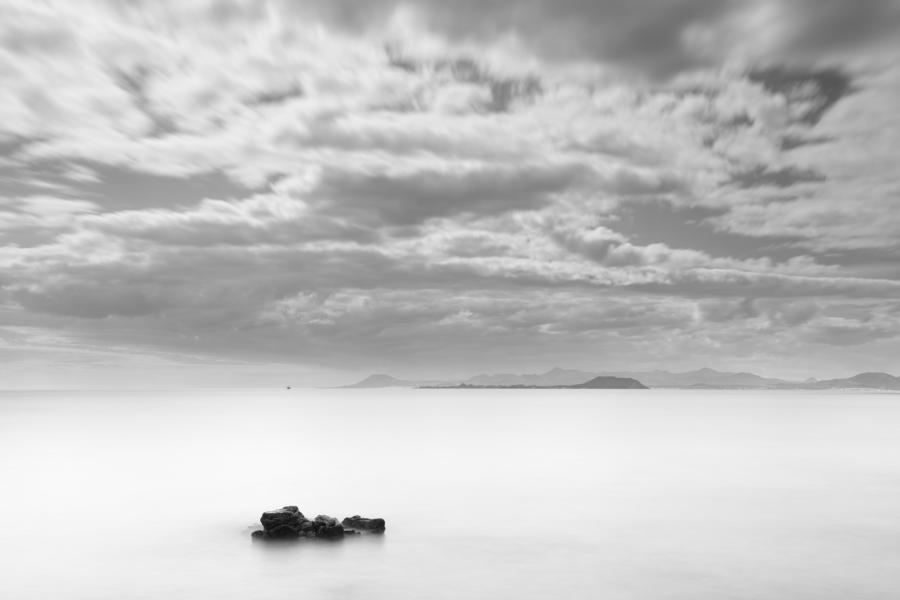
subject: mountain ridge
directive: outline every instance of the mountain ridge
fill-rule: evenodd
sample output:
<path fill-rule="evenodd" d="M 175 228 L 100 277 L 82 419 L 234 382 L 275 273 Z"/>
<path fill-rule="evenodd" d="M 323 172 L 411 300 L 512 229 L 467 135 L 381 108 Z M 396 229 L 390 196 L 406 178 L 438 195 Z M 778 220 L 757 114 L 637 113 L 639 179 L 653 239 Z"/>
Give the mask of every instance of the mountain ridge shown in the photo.
<path fill-rule="evenodd" d="M 540 387 L 563 388 L 584 384 L 597 377 L 632 379 L 649 388 L 694 389 L 852 389 L 900 390 L 900 378 L 883 372 L 864 372 L 850 377 L 819 380 L 812 378 L 802 381 L 763 377 L 747 371 L 735 372 L 718 371 L 707 367 L 683 372 L 671 372 L 666 370 L 593 372 L 576 369 L 567 369 L 556 366 L 543 373 L 523 374 L 506 373 L 480 374 L 462 380 L 450 381 L 434 381 L 404 380 L 385 374 L 373 374 L 356 383 L 342 387 L 349 388 L 419 387 Z"/>

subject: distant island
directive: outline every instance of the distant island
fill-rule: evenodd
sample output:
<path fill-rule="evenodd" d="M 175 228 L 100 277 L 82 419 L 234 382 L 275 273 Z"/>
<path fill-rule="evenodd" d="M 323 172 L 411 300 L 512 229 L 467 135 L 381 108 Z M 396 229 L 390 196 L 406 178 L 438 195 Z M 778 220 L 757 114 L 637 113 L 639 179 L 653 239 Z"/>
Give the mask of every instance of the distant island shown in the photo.
<path fill-rule="evenodd" d="M 636 379 L 604 376 L 598 376 L 584 383 L 569 385 L 525 385 L 521 384 L 499 385 L 478 385 L 466 383 L 461 383 L 457 385 L 444 385 L 418 386 L 423 388 L 436 389 L 650 389 Z"/>
<path fill-rule="evenodd" d="M 404 380 L 385 374 L 372 375 L 345 388 L 385 388 L 389 387 L 483 389 L 497 388 L 546 389 L 575 389 L 582 388 L 605 389 L 635 389 L 658 388 L 681 389 L 783 389 L 812 390 L 845 389 L 884 390 L 900 391 L 900 378 L 882 372 L 866 372 L 847 378 L 795 381 L 764 377 L 748 372 L 724 372 L 706 368 L 684 372 L 673 372 L 662 370 L 647 371 L 598 373 L 557 367 L 541 374 L 482 374 L 460 381 L 414 380 Z"/>
<path fill-rule="evenodd" d="M 343 386 L 345 388 L 376 388 L 399 387 L 428 387 L 432 386 L 447 385 L 446 382 L 434 381 L 421 381 L 403 380 L 384 374 L 373 374 L 354 384 Z"/>

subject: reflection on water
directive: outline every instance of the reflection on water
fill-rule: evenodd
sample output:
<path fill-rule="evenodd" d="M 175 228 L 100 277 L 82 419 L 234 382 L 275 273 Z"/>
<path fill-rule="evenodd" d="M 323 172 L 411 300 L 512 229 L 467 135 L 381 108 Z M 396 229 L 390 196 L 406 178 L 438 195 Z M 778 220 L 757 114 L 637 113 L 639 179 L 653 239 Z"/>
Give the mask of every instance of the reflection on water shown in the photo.
<path fill-rule="evenodd" d="M 211 598 L 559 598 L 697 599 L 701 598 L 894 599 L 900 582 L 895 565 L 900 555 L 900 397 L 886 394 L 626 391 L 481 390 L 295 391 L 0 393 L 0 562 L 8 567 L 0 579 L 0 598 L 28 599 Z M 388 521 L 387 535 L 281 545 L 251 544 L 247 530 L 263 510 L 296 503 L 305 514 L 382 516 Z"/>

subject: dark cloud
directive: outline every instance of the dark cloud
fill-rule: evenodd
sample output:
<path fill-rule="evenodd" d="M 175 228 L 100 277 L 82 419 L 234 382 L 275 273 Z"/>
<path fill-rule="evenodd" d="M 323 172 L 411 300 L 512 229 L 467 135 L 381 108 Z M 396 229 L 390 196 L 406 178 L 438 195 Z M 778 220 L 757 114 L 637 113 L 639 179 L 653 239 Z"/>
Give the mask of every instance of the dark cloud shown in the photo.
<path fill-rule="evenodd" d="M 543 92 L 543 87 L 538 76 L 511 77 L 495 74 L 485 65 L 470 57 L 462 57 L 423 61 L 404 53 L 403 49 L 396 44 L 386 44 L 385 51 L 388 63 L 392 67 L 411 73 L 420 73 L 427 71 L 437 75 L 447 75 L 455 81 L 486 86 L 490 94 L 490 101 L 485 104 L 483 109 L 489 112 L 508 112 L 515 102 L 531 102 Z"/>
<path fill-rule="evenodd" d="M 896 325 L 881 325 L 849 324 L 847 325 L 824 325 L 816 328 L 804 335 L 801 339 L 814 343 L 825 344 L 837 346 L 856 346 L 870 343 L 877 340 L 897 337 L 900 333 Z"/>
<path fill-rule="evenodd" d="M 732 3 L 715 0 L 673 0 L 663 3 L 652 0 L 608 0 L 601 2 L 590 0 L 538 0 L 525 3 L 508 0 L 485 2 L 479 0 L 398 2 L 382 0 L 361 4 L 347 0 L 330 0 L 315 5 L 316 13 L 330 22 L 352 29 L 362 29 L 390 14 L 395 7 L 406 5 L 419 8 L 430 26 L 454 38 L 485 41 L 510 33 L 517 33 L 534 49 L 552 59 L 597 59 L 638 67 L 654 74 L 665 74 L 698 64 L 698 59 L 685 50 L 682 39 L 685 28 L 698 23 L 714 23 L 729 11 Z"/>
<path fill-rule="evenodd" d="M 41 15 L 12 6 L 6 6 L 4 10 L 4 23 L 0 30 L 0 47 L 12 53 L 36 56 L 55 56 L 78 51 L 77 35 L 69 28 L 65 22 L 46 18 Z"/>
<path fill-rule="evenodd" d="M 31 143 L 34 141 L 22 136 L 11 135 L 7 133 L 0 133 L 0 157 L 10 157 L 14 156 L 20 151 L 26 148 Z"/>
<path fill-rule="evenodd" d="M 794 326 L 801 325 L 808 322 L 821 312 L 821 308 L 818 303 L 814 301 L 807 300 L 785 303 L 781 303 L 769 308 L 768 312 L 771 319 L 775 322 L 789 326 Z"/>
<path fill-rule="evenodd" d="M 248 100 L 252 104 L 262 105 L 271 104 L 279 104 L 292 99 L 303 98 L 305 95 L 303 88 L 299 83 L 294 82 L 286 85 L 280 89 L 266 90 L 255 94 Z"/>
<path fill-rule="evenodd" d="M 484 107 L 491 112 L 507 112 L 513 103 L 520 101 L 527 102 L 532 100 L 543 92 L 539 78 L 533 76 L 529 77 L 513 78 L 497 76 L 475 61 L 469 58 L 461 58 L 448 61 L 439 61 L 433 66 L 439 70 L 448 70 L 454 79 L 462 82 L 486 85 L 490 91 L 490 102 Z"/>
<path fill-rule="evenodd" d="M 822 277 L 794 276 L 765 272 L 750 272 L 738 270 L 708 269 L 689 270 L 669 272 L 661 276 L 657 281 L 631 284 L 625 287 L 637 291 L 700 298 L 719 297 L 792 298 L 841 297 L 852 298 L 891 298 L 900 293 L 900 281 L 841 277 Z"/>
<path fill-rule="evenodd" d="M 54 160 L 25 161 L 17 159 L 8 166 L 0 165 L 0 196 L 25 196 L 46 194 L 94 201 L 104 212 L 130 209 L 191 206 L 206 198 L 243 198 L 253 190 L 234 181 L 219 170 L 179 177 L 150 173 L 140 170 L 140 165 L 130 168 L 93 162 Z"/>
<path fill-rule="evenodd" d="M 189 207 L 206 198 L 228 199 L 245 197 L 252 190 L 217 171 L 180 177 L 149 173 L 141 170 L 137 164 L 134 169 L 98 164 L 87 163 L 86 166 L 96 172 L 97 181 L 89 181 L 76 185 L 72 184 L 78 194 L 89 199 L 97 199 L 107 211 L 129 209 L 167 207 Z"/>
<path fill-rule="evenodd" d="M 700 303 L 700 308 L 701 314 L 705 320 L 715 323 L 719 323 L 758 317 L 761 314 L 754 298 L 745 298 L 738 301 L 708 301 Z"/>
<path fill-rule="evenodd" d="M 769 60 L 813 62 L 822 53 L 870 43 L 892 35 L 900 22 L 898 3 L 892 0 L 801 0 L 776 4 L 783 39 L 779 39 L 774 48 L 763 48 L 753 40 L 740 37 L 757 35 L 756 30 L 743 34 L 729 29 L 729 21 L 747 19 L 742 11 L 753 7 L 754 3 L 729 0 L 548 0 L 522 2 L 515 0 L 460 0 L 453 2 L 438 0 L 374 0 L 363 4 L 350 0 L 325 0 L 286 5 L 306 16 L 311 12 L 328 23 L 357 31 L 385 21 L 398 6 L 413 7 L 421 12 L 429 26 L 455 39 L 489 41 L 509 33 L 517 33 L 529 48 L 550 59 L 589 59 L 632 68 L 654 77 L 666 76 L 727 58 L 728 44 L 753 47 Z M 699 29 L 718 32 L 726 46 L 706 53 L 698 52 L 684 41 L 690 32 Z M 825 88 L 825 94 L 833 94 L 841 83 L 828 72 L 819 72 L 817 82 Z M 411 65 L 401 58 L 394 63 L 403 68 Z M 817 119 L 817 108 L 809 117 Z"/>
<path fill-rule="evenodd" d="M 712 257 L 731 257 L 740 259 L 770 257 L 774 260 L 781 261 L 808 254 L 807 250 L 797 247 L 796 243 L 806 238 L 794 236 L 753 236 L 730 232 L 716 226 L 715 219 L 727 220 L 730 209 L 726 207 L 682 206 L 665 201 L 649 201 L 645 202 L 630 202 L 622 205 L 615 213 L 615 218 L 604 222 L 607 227 L 627 237 L 637 244 L 644 245 L 662 243 L 674 248 L 692 249 L 705 253 Z"/>
<path fill-rule="evenodd" d="M 771 186 L 785 188 L 800 183 L 822 182 L 826 180 L 826 176 L 812 169 L 806 169 L 791 167 L 786 167 L 778 169 L 772 169 L 762 165 L 751 169 L 734 174 L 731 181 L 743 188 L 750 188 L 766 186 Z"/>
<path fill-rule="evenodd" d="M 795 67 L 776 66 L 770 68 L 753 70 L 749 74 L 749 79 L 760 83 L 770 92 L 783 95 L 790 105 L 796 107 L 797 117 L 802 122 L 813 125 L 819 122 L 823 115 L 845 96 L 853 91 L 851 76 L 838 68 L 814 69 L 806 69 Z"/>
<path fill-rule="evenodd" d="M 492 235 L 485 233 L 473 233 L 454 237 L 443 249 L 448 255 L 465 258 L 485 257 L 496 256 L 504 256 L 509 254 L 510 250 L 509 246 L 498 240 Z"/>
<path fill-rule="evenodd" d="M 792 34 L 785 44 L 785 51 L 799 54 L 808 59 L 813 59 L 824 52 L 831 52 L 862 44 L 866 45 L 874 43 L 881 39 L 895 36 L 897 28 L 900 24 L 900 4 L 895 0 L 794 0 L 782 4 L 792 18 Z"/>
<path fill-rule="evenodd" d="M 524 3 L 510 0 L 485 3 L 477 0 L 465 0 L 450 3 L 435 0 L 408 3 L 422 9 L 429 25 L 456 39 L 490 40 L 507 33 L 517 33 L 534 49 L 552 59 L 596 59 L 637 67 L 655 75 L 670 73 L 698 64 L 698 59 L 685 50 L 682 39 L 685 28 L 698 23 L 713 23 L 729 11 L 729 3 L 716 0 L 673 0 L 664 4 L 651 0 L 609 0 L 602 2 L 591 0 L 541 0 Z M 323 12 L 330 20 L 352 27 L 359 27 L 368 22 L 372 15 L 384 15 L 391 7 L 407 3 L 384 2 L 367 3 L 369 15 L 352 1 L 329 2 Z"/>
<path fill-rule="evenodd" d="M 788 151 L 797 148 L 814 145 L 823 144 L 833 140 L 834 138 L 823 136 L 795 135 L 789 134 L 782 137 L 780 146 L 782 150 Z"/>
<path fill-rule="evenodd" d="M 787 300 L 775 298 L 745 298 L 736 300 L 726 299 L 703 300 L 699 304 L 700 313 L 704 320 L 713 323 L 727 323 L 746 320 L 764 318 L 770 328 L 795 327 L 807 323 L 820 313 L 821 308 L 817 302 L 805 299 L 795 300 Z"/>
<path fill-rule="evenodd" d="M 891 245 L 881 245 L 877 247 L 840 249 L 821 251 L 813 253 L 821 264 L 848 267 L 864 272 L 876 273 L 892 279 L 900 280 L 900 240 L 896 243 Z"/>
<path fill-rule="evenodd" d="M 160 311 L 165 305 L 158 296 L 166 292 L 157 287 L 145 284 L 135 287 L 123 286 L 121 281 L 108 281 L 103 283 L 97 282 L 75 282 L 70 284 L 54 285 L 40 291 L 18 290 L 12 294 L 12 298 L 28 310 L 91 319 L 104 318 L 113 315 L 132 317 L 148 315 Z"/>
<path fill-rule="evenodd" d="M 555 196 L 589 180 L 589 170 L 577 164 L 523 164 L 506 166 L 485 166 L 455 169 L 425 169 L 409 172 L 394 172 L 383 170 L 372 172 L 333 168 L 326 170 L 312 195 L 320 205 L 318 209 L 327 214 L 339 214 L 357 223 L 375 227 L 385 225 L 414 225 L 432 218 L 463 214 L 496 215 L 512 211 L 533 210 L 546 206 Z"/>
<path fill-rule="evenodd" d="M 113 78 L 119 87 L 130 94 L 135 105 L 147 118 L 152 125 L 147 133 L 147 137 L 157 137 L 177 133 L 178 129 L 174 120 L 157 109 L 148 92 L 148 88 L 153 73 L 149 68 L 139 65 L 129 70 L 121 69 L 112 73 Z"/>

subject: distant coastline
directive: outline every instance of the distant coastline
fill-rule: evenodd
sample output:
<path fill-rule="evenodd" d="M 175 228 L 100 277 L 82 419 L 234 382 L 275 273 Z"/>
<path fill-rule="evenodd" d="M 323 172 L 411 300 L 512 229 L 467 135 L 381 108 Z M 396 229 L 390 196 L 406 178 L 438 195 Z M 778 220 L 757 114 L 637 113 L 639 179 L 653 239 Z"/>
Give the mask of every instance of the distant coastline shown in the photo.
<path fill-rule="evenodd" d="M 463 383 L 456 385 L 449 385 L 419 386 L 420 388 L 435 389 L 650 389 L 636 379 L 615 377 L 599 376 L 580 384 L 568 385 L 527 385 L 521 384 L 499 385 L 479 385 Z"/>
<path fill-rule="evenodd" d="M 660 370 L 641 372 L 624 372 L 598 373 L 557 367 L 541 374 L 480 374 L 461 381 L 419 380 L 400 379 L 386 374 L 374 374 L 343 388 L 383 388 L 474 389 L 638 389 L 656 388 L 677 389 L 736 389 L 807 390 L 848 389 L 900 391 L 900 377 L 878 372 L 865 372 L 847 378 L 795 381 L 763 377 L 749 372 L 724 372 L 706 368 L 679 373 Z"/>

